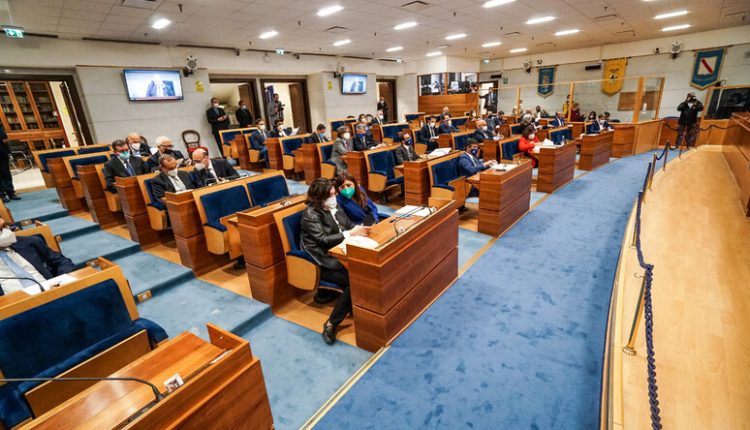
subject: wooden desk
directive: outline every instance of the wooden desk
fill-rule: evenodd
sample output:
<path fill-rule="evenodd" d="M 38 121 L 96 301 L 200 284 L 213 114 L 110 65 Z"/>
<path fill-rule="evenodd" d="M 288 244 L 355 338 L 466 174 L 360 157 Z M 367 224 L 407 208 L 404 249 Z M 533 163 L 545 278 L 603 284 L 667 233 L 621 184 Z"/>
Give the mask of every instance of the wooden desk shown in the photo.
<path fill-rule="evenodd" d="M 436 157 L 430 158 L 424 157 L 419 160 L 411 162 L 405 162 L 403 165 L 404 187 L 405 193 L 405 204 L 410 205 L 427 205 L 431 192 L 428 161 L 441 157 Z"/>
<path fill-rule="evenodd" d="M 200 275 L 226 264 L 230 261 L 226 255 L 218 255 L 208 252 L 204 231 L 192 191 L 186 191 L 181 193 L 166 193 L 165 202 L 182 265 L 191 268 L 196 275 Z"/>
<path fill-rule="evenodd" d="M 248 342 L 215 326 L 208 324 L 210 343 L 190 333 L 186 332 L 168 341 L 114 373 L 111 377 L 133 377 L 146 380 L 154 384 L 165 395 L 164 382 L 178 372 L 186 383 L 154 404 L 154 393 L 147 385 L 124 381 L 102 381 L 25 425 L 21 429 L 62 429 L 66 428 L 87 429 L 145 429 L 170 428 L 193 429 L 214 428 L 273 429 L 273 422 L 259 359 L 253 356 Z"/>
<path fill-rule="evenodd" d="M 79 167 L 78 172 L 79 180 L 81 184 L 87 206 L 94 222 L 98 223 L 102 229 L 107 228 L 121 224 L 125 220 L 116 213 L 111 211 L 107 204 L 106 198 L 104 193 L 110 192 L 105 190 L 101 182 L 99 170 L 103 168 L 103 164 L 96 164 L 94 165 L 87 165 Z"/>
<path fill-rule="evenodd" d="M 6 294 L 0 297 L 0 309 L 23 300 L 27 299 L 32 296 L 21 290 L 17 290 Z M 69 273 L 67 274 L 77 280 L 79 280 L 94 274 L 99 271 L 91 266 L 87 266 Z"/>
<path fill-rule="evenodd" d="M 579 169 L 584 170 L 592 170 L 609 162 L 611 151 L 612 141 L 614 132 L 601 132 L 600 134 L 594 135 L 584 135 L 581 140 L 580 158 L 579 165 Z"/>
<path fill-rule="evenodd" d="M 576 122 L 572 121 L 568 123 L 571 129 L 571 135 L 573 139 L 578 139 L 581 134 L 585 133 L 585 127 L 586 123 L 584 122 Z"/>
<path fill-rule="evenodd" d="M 571 141 L 564 145 L 553 147 L 539 146 L 535 148 L 534 155 L 538 161 L 537 191 L 542 192 L 549 193 L 553 192 L 567 183 L 573 180 L 574 176 L 577 145 Z"/>
<path fill-rule="evenodd" d="M 342 157 L 346 164 L 348 172 L 353 175 L 364 189 L 368 189 L 368 177 L 366 165 L 365 155 L 364 151 L 350 151 Z"/>
<path fill-rule="evenodd" d="M 301 151 L 303 155 L 303 169 L 305 181 L 306 184 L 311 184 L 314 179 L 321 177 L 321 165 L 320 157 L 318 153 L 317 143 L 304 143 L 301 148 Z"/>
<path fill-rule="evenodd" d="M 293 295 L 293 291 L 287 283 L 287 270 L 282 242 L 274 218 L 274 213 L 298 204 L 303 204 L 306 199 L 306 194 L 288 198 L 276 203 L 242 212 L 237 213 L 234 222 L 239 233 L 246 265 L 246 271 L 253 298 L 275 307 L 288 301 Z"/>
<path fill-rule="evenodd" d="M 635 124 L 634 148 L 633 153 L 638 154 L 656 149 L 659 143 L 660 135 L 662 128 L 662 120 L 658 119 L 659 120 L 650 120 L 639 122 Z"/>
<path fill-rule="evenodd" d="M 347 255 L 343 255 L 337 246 L 331 252 L 348 266 L 353 307 L 355 335 L 358 346 L 373 352 L 390 343 L 454 281 L 458 274 L 458 214 L 455 201 L 439 200 L 436 212 L 424 219 L 405 220 L 399 221 L 397 227 L 410 228 L 395 238 L 394 225 L 386 220 L 372 227 L 371 234 L 382 245 L 375 249 L 367 249 L 351 245 L 347 246 Z"/>
<path fill-rule="evenodd" d="M 81 200 L 77 196 L 65 164 L 63 158 L 52 158 L 47 163 L 51 178 L 57 192 L 59 200 L 64 208 L 70 213 L 82 210 L 84 207 Z"/>
<path fill-rule="evenodd" d="M 267 155 L 271 169 L 279 170 L 283 170 L 283 156 L 280 143 L 279 138 L 272 138 L 268 137 L 265 142 L 267 149 Z"/>
<path fill-rule="evenodd" d="M 140 189 L 137 177 L 118 178 L 115 184 L 122 208 L 125 221 L 132 240 L 139 243 L 141 246 L 153 244 L 160 240 L 160 232 L 154 230 L 151 226 L 144 199 Z"/>
<path fill-rule="evenodd" d="M 485 234 L 499 236 L 509 227 L 528 212 L 530 205 L 530 196 L 533 170 L 529 159 L 509 171 L 499 171 L 490 169 L 468 178 L 466 181 L 480 188 L 479 208 L 478 231 Z"/>
<path fill-rule="evenodd" d="M 635 130 L 636 126 L 632 124 L 620 123 L 613 123 L 614 131 L 612 141 L 612 151 L 611 156 L 613 157 L 620 158 L 628 156 L 633 154 L 633 150 L 635 135 Z"/>

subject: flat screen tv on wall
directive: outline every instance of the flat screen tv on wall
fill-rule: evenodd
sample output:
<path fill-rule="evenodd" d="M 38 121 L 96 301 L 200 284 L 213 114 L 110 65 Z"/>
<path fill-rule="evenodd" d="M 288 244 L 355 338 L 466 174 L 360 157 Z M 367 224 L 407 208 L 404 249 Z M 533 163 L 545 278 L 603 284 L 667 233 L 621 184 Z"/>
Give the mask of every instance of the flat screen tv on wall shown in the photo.
<path fill-rule="evenodd" d="M 153 70 L 125 69 L 124 72 L 125 83 L 130 101 L 150 101 L 173 100 L 183 100 L 183 95 L 181 81 L 180 72 L 176 70 Z"/>
<path fill-rule="evenodd" d="M 346 73 L 342 75 L 341 88 L 342 94 L 366 94 L 367 88 L 367 74 L 356 74 Z"/>

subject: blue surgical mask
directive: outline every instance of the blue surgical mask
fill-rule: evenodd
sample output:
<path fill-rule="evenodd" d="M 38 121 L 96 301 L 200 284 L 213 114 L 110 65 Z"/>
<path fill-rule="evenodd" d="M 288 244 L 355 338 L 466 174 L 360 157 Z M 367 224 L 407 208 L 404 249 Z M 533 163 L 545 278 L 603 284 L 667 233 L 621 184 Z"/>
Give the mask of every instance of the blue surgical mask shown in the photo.
<path fill-rule="evenodd" d="M 479 149 L 477 148 L 473 148 L 475 149 L 471 149 L 471 151 L 470 151 L 473 156 L 477 157 L 479 152 Z"/>
<path fill-rule="evenodd" d="M 319 136 L 321 140 L 325 140 L 326 138 L 324 133 L 319 133 Z"/>
<path fill-rule="evenodd" d="M 117 155 L 123 160 L 129 160 L 130 156 L 130 152 L 128 151 L 124 151 L 122 152 L 121 152 Z"/>

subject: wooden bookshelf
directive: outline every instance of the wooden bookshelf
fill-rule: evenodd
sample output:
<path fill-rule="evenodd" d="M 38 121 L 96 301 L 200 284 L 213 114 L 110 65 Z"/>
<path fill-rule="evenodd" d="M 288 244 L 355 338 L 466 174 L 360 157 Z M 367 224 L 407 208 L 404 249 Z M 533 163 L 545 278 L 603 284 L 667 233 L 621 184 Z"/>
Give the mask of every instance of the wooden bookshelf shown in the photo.
<path fill-rule="evenodd" d="M 7 133 L 9 141 L 20 141 L 25 144 L 28 150 L 50 149 L 61 145 L 70 146 L 63 128 L 49 82 L 43 81 L 0 81 L 0 121 Z"/>

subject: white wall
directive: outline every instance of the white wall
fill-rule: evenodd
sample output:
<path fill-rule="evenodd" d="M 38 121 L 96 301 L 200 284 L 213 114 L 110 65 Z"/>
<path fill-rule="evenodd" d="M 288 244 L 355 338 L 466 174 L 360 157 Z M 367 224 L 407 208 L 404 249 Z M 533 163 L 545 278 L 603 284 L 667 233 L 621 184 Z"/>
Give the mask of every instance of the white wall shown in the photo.
<path fill-rule="evenodd" d="M 397 77 L 396 82 L 398 111 L 396 118 L 399 121 L 403 121 L 405 113 L 418 112 L 417 81 L 417 75 L 413 73 Z"/>

